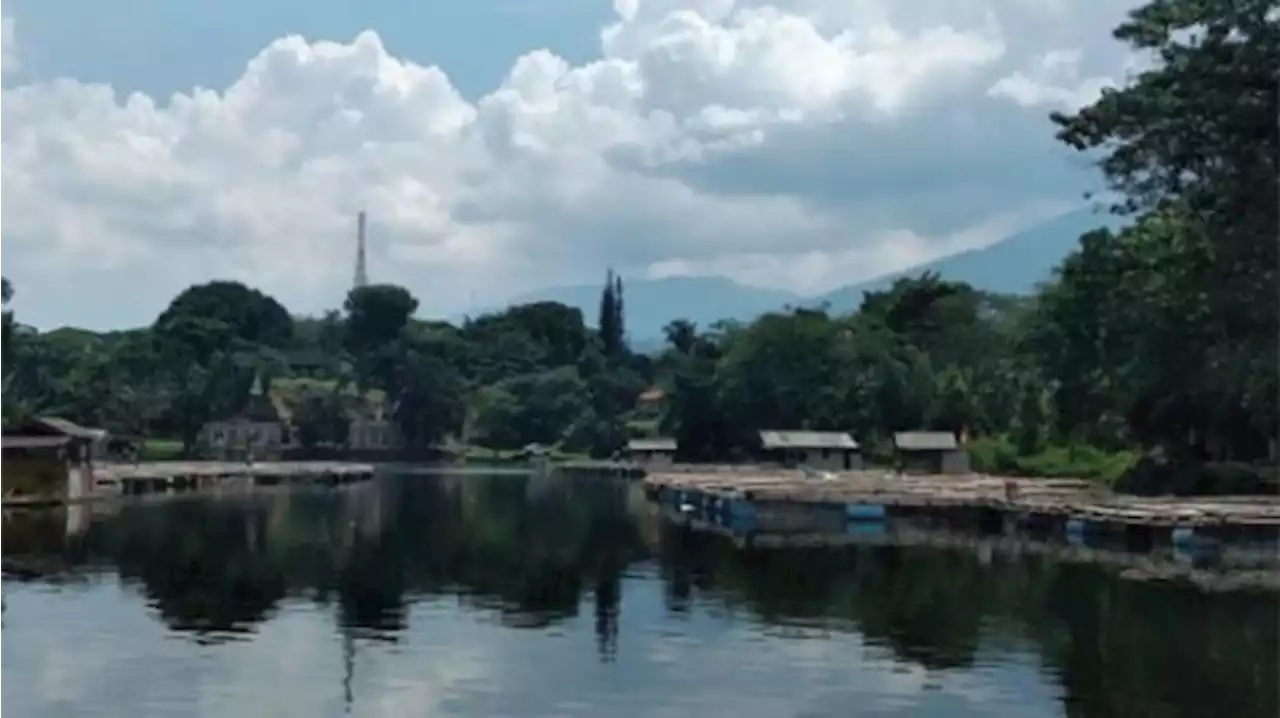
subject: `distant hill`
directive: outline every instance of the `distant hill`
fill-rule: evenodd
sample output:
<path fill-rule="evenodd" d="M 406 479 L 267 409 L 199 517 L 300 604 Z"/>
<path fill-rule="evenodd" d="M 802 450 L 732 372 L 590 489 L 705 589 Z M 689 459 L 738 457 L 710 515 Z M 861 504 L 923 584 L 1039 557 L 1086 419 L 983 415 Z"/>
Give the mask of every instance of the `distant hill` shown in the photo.
<path fill-rule="evenodd" d="M 883 290 L 900 278 L 934 271 L 944 280 L 963 281 L 983 291 L 1011 294 L 1031 294 L 1037 285 L 1049 279 L 1054 269 L 1077 245 L 1081 235 L 1103 226 L 1116 227 L 1119 223 L 1114 216 L 1085 209 L 1072 212 L 1010 236 L 984 248 L 962 252 L 881 277 L 836 289 L 808 302 L 814 304 L 827 301 L 834 312 L 856 311 L 865 292 Z"/>
<path fill-rule="evenodd" d="M 1114 217 L 1086 209 L 1066 214 L 1016 234 L 984 248 L 959 253 L 878 278 L 842 287 L 817 297 L 804 297 L 787 291 L 745 287 L 723 277 L 678 277 L 652 280 L 626 279 L 625 294 L 628 333 L 635 349 L 643 351 L 655 348 L 661 344 L 663 327 L 673 319 L 686 318 L 703 328 L 721 319 L 749 320 L 763 313 L 789 305 L 815 305 L 826 301 L 834 312 L 856 311 L 865 292 L 885 289 L 897 278 L 935 271 L 944 280 L 963 281 L 985 291 L 1015 294 L 1030 294 L 1038 284 L 1050 278 L 1054 268 L 1077 244 L 1079 236 L 1093 229 L 1119 224 Z M 601 284 L 545 288 L 513 298 L 510 305 L 541 301 L 555 301 L 581 309 L 588 323 L 595 323 L 600 298 Z"/>

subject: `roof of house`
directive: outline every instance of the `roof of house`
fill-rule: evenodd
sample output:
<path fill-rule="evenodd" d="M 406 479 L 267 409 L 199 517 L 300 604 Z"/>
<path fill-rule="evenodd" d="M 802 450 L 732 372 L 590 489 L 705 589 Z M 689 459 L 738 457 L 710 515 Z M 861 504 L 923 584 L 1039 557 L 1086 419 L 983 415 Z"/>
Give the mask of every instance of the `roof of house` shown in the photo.
<path fill-rule="evenodd" d="M 53 448 L 69 443 L 72 437 L 68 435 L 47 435 L 41 436 L 19 435 L 4 435 L 0 440 L 3 449 Z"/>
<path fill-rule="evenodd" d="M 767 450 L 795 448 L 800 449 L 836 449 L 855 450 L 859 448 L 858 442 L 847 432 L 795 431 L 761 430 L 759 434 L 763 448 Z"/>
<path fill-rule="evenodd" d="M 894 442 L 897 449 L 912 451 L 945 451 L 957 449 L 959 445 L 956 436 L 950 432 L 911 431 L 894 433 Z"/>
<path fill-rule="evenodd" d="M 32 421 L 59 434 L 76 438 L 95 440 L 101 438 L 107 434 L 106 430 L 102 429 L 85 427 L 60 417 L 44 416 L 33 417 Z"/>
<path fill-rule="evenodd" d="M 665 397 L 665 393 L 660 387 L 652 387 L 642 392 L 638 397 L 639 402 L 657 402 L 663 400 Z"/>
<path fill-rule="evenodd" d="M 633 451 L 666 452 L 673 452 L 677 450 L 677 441 L 673 438 L 637 438 L 629 440 L 628 445 L 628 450 Z"/>

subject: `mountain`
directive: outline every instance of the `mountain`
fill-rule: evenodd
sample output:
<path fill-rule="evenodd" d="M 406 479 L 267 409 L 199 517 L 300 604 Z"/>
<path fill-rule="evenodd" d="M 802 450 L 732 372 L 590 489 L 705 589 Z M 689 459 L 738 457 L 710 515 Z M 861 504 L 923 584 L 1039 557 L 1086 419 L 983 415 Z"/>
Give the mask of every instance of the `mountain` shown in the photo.
<path fill-rule="evenodd" d="M 723 277 L 676 277 L 652 280 L 625 279 L 625 302 L 628 333 L 636 350 L 645 351 L 661 345 L 663 327 L 673 319 L 686 318 L 704 328 L 721 319 L 750 320 L 760 314 L 790 305 L 814 305 L 826 302 L 834 312 L 856 311 L 865 292 L 885 289 L 899 278 L 935 271 L 943 280 L 964 281 L 984 291 L 1015 294 L 1030 294 L 1038 284 L 1050 278 L 1055 267 L 1077 246 L 1079 236 L 1098 227 L 1119 225 L 1115 217 L 1085 209 L 1066 214 L 1010 236 L 984 248 L 958 253 L 895 273 L 840 288 L 817 297 L 804 297 L 788 291 L 745 287 Z M 553 287 L 535 291 L 510 299 L 511 305 L 540 301 L 554 301 L 581 309 L 589 324 L 596 323 L 603 281 L 599 284 Z"/>
<path fill-rule="evenodd" d="M 807 302 L 811 304 L 826 302 L 834 312 L 847 312 L 857 309 L 865 292 L 886 289 L 897 279 L 929 272 L 937 273 L 943 280 L 962 281 L 984 291 L 1009 294 L 1031 294 L 1038 284 L 1051 278 L 1054 268 L 1077 246 L 1080 235 L 1101 227 L 1115 228 L 1120 224 L 1114 216 L 1084 209 L 1068 213 L 1010 236 L 984 248 L 962 252 L 867 281 L 839 288 Z"/>

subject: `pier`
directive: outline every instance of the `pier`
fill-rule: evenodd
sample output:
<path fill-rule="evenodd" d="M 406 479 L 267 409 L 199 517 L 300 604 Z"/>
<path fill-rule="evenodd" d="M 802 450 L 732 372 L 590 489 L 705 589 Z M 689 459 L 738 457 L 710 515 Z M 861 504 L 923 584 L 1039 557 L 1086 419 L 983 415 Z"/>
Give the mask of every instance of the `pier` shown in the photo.
<path fill-rule="evenodd" d="M 994 535 L 957 530 L 910 519 L 874 523 L 856 522 L 834 529 L 828 525 L 788 531 L 766 532 L 743 531 L 743 526 L 714 517 L 698 516 L 667 506 L 657 508 L 663 521 L 731 541 L 737 548 L 755 550 L 836 549 L 852 546 L 926 547 L 969 553 L 985 564 L 995 560 L 1014 560 L 1023 556 L 1044 556 L 1060 562 L 1097 565 L 1118 572 L 1122 579 L 1188 583 L 1205 592 L 1252 590 L 1280 592 L 1280 554 L 1275 543 L 1250 543 L 1206 553 L 1201 546 L 1171 545 L 1137 552 L 1097 540 L 1104 537 L 1069 534 L 1058 537 L 1000 534 Z M 1206 558 L 1216 559 L 1217 566 L 1200 566 Z"/>
<path fill-rule="evenodd" d="M 74 494 L 7 496 L 3 499 L 4 507 L 34 507 L 86 502 L 125 496 L 250 489 L 261 486 L 302 485 L 334 486 L 370 480 L 374 477 L 375 470 L 372 464 L 330 461 L 274 462 L 167 461 L 140 463 L 107 463 L 96 465 L 89 474 L 91 482 L 86 491 Z"/>
<path fill-rule="evenodd" d="M 1115 494 L 1090 482 L 1079 480 L 1020 479 L 975 475 L 939 476 L 907 476 L 878 471 L 846 472 L 813 479 L 800 472 L 779 471 L 771 473 L 658 473 L 645 478 L 646 491 L 652 498 L 666 497 L 670 502 L 695 504 L 710 502 L 747 512 L 790 504 L 841 508 L 850 514 L 884 512 L 915 513 L 955 509 L 992 511 L 1018 521 L 1046 521 L 1162 527 L 1254 527 L 1280 529 L 1280 496 L 1148 497 Z"/>
<path fill-rule="evenodd" d="M 211 489 L 233 483 L 243 485 L 318 484 L 335 485 L 372 479 L 374 472 L 374 465 L 342 462 L 166 462 L 105 465 L 94 470 L 94 481 L 97 486 L 117 484 L 122 494 L 136 494 L 170 490 Z"/>
<path fill-rule="evenodd" d="M 1217 552 L 1226 545 L 1275 544 L 1280 534 L 1280 496 L 1148 497 L 1116 494 L 1095 484 L 1079 480 L 1018 479 L 977 475 L 916 476 L 870 471 L 819 474 L 780 470 L 762 470 L 658 473 L 644 479 L 646 497 L 702 526 L 718 526 L 762 546 L 771 542 L 837 544 L 845 536 L 907 521 L 961 533 L 1043 539 L 1071 544 L 1114 548 L 1123 552 L 1142 553 L 1166 549 Z"/>

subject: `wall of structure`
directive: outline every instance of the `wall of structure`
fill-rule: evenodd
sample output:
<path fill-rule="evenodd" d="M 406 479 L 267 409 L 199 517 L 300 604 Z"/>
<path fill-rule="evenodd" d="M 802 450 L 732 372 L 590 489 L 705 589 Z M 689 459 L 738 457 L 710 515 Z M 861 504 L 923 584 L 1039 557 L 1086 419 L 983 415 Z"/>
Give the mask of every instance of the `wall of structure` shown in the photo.
<path fill-rule="evenodd" d="M 632 452 L 632 460 L 637 463 L 648 468 L 656 468 L 669 467 L 674 464 L 674 454 L 670 452 L 644 451 Z"/>
<path fill-rule="evenodd" d="M 791 455 L 796 466 L 810 468 L 816 470 L 838 472 L 836 471 L 855 470 L 860 469 L 862 465 L 861 456 L 856 452 L 834 449 L 808 449 L 804 450 L 792 450 Z M 846 468 L 846 454 L 848 458 L 848 465 Z"/>
<path fill-rule="evenodd" d="M 955 450 L 944 452 L 941 461 L 941 473 L 946 474 L 966 474 L 970 472 L 969 457 L 967 450 L 960 448 Z"/>
<path fill-rule="evenodd" d="M 901 470 L 906 473 L 917 474 L 937 474 L 942 473 L 942 453 L 935 451 L 900 451 L 898 457 Z"/>
<path fill-rule="evenodd" d="M 68 463 L 55 455 L 38 455 L 4 456 L 2 465 L 3 477 L 3 487 L 6 494 L 26 496 L 62 496 L 66 494 L 68 486 Z"/>
<path fill-rule="evenodd" d="M 283 426 L 277 422 L 214 422 L 205 426 L 200 433 L 199 442 L 201 452 L 205 457 L 229 460 L 235 460 L 247 458 L 250 452 L 255 459 L 269 459 L 278 458 L 283 447 Z"/>

